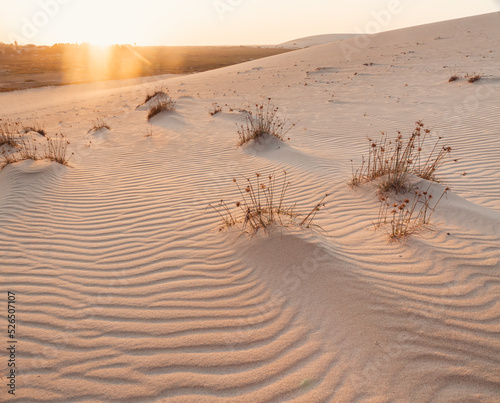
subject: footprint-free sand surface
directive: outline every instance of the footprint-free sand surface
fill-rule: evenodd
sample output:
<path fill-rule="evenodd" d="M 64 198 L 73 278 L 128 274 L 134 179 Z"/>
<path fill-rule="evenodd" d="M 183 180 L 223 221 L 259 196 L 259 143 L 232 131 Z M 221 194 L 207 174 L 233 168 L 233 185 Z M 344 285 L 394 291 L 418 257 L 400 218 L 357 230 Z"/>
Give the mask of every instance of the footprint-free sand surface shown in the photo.
<path fill-rule="evenodd" d="M 500 13 L 496 13 L 339 41 L 205 73 L 159 80 L 144 79 L 37 89 L 0 95 L 1 117 L 29 122 L 34 114 L 50 134 L 61 131 L 69 137 L 72 155 L 69 168 L 46 161 L 22 161 L 0 170 L 0 261 L 2 295 L 16 293 L 16 397 L 6 394 L 7 357 L 3 353 L 1 399 L 30 402 L 499 402 L 500 398 L 500 30 Z M 372 228 L 378 209 L 375 184 L 350 189 L 351 159 L 357 167 L 368 149 L 367 137 L 378 138 L 380 131 L 408 134 L 420 118 L 452 148 L 452 162 L 444 166 L 432 188 L 438 195 L 447 185 L 451 189 L 438 206 L 430 227 L 400 242 L 388 242 L 387 232 Z M 207 204 L 240 199 L 232 180 L 257 173 L 266 175 L 286 170 L 292 185 L 286 199 L 307 211 L 326 193 L 330 195 L 316 222 L 323 230 L 279 228 L 247 238 L 235 230 L 219 232 L 220 218 Z M 238 148 L 237 126 L 245 121 L 239 109 L 268 99 L 295 125 L 288 143 Z M 144 137 L 148 127 L 145 108 L 136 109 L 150 89 L 159 83 L 168 87 L 177 110 L 152 118 L 153 137 Z M 92 121 L 103 116 L 111 129 L 87 134 Z M 463 75 L 480 72 L 482 79 L 472 84 L 463 78 L 449 84 L 451 74 Z M 213 117 L 208 111 L 214 101 L 225 108 Z M 3 309 L 2 329 L 8 327 Z"/>

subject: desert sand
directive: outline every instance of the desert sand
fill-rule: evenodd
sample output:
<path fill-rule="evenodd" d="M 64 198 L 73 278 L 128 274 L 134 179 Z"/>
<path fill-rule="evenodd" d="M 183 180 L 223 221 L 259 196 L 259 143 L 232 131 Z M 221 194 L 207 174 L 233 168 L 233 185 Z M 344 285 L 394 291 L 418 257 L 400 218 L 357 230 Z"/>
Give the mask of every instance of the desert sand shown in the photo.
<path fill-rule="evenodd" d="M 359 35 L 357 34 L 326 34 L 322 35 L 318 35 L 301 38 L 296 39 L 282 43 L 276 46 L 279 48 L 294 49 L 299 49 L 331 43 L 342 40 L 353 38 Z"/>
<path fill-rule="evenodd" d="M 70 167 L 47 161 L 21 161 L 0 170 L 0 262 L 2 295 L 16 292 L 17 360 L 16 396 L 6 393 L 7 360 L 2 359 L 1 399 L 25 402 L 498 402 L 500 397 L 500 14 L 496 13 L 343 40 L 191 76 L 128 80 L 28 90 L 0 95 L 1 118 L 29 122 L 35 114 L 49 133 L 63 132 L 70 140 Z M 435 189 L 451 188 L 436 210 L 431 226 L 399 242 L 389 242 L 386 232 L 371 225 L 378 212 L 375 184 L 350 189 L 351 159 L 356 166 L 367 151 L 367 137 L 378 137 L 380 131 L 408 133 L 420 119 L 451 147 L 453 161 L 442 168 Z M 326 191 L 330 196 L 315 222 L 323 229 L 278 228 L 249 237 L 234 229 L 219 232 L 220 218 L 207 205 L 223 199 L 231 203 L 239 200 L 232 178 L 287 170 L 291 183 L 288 199 L 304 209 L 311 208 Z M 245 120 L 239 109 L 269 99 L 296 127 L 289 132 L 290 142 L 237 148 L 237 126 Z M 142 105 L 146 92 L 162 83 L 176 102 L 175 111 L 152 118 L 153 137 L 145 137 L 149 125 Z M 87 133 L 94 119 L 103 117 L 112 129 Z M 208 111 L 214 101 L 224 109 L 212 117 Z M 481 73 L 481 80 L 470 84 L 464 75 Z M 5 308 L 2 312 L 2 329 L 7 327 Z M 462 78 L 449 84 L 452 73 Z"/>

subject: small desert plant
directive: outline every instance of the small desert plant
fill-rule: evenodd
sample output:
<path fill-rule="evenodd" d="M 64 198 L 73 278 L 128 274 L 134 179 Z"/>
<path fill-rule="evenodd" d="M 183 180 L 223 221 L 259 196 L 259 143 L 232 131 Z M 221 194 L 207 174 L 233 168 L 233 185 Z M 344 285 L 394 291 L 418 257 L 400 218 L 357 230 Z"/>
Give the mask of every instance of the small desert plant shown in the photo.
<path fill-rule="evenodd" d="M 218 113 L 222 112 L 222 107 L 217 103 L 212 103 L 211 109 L 210 107 L 209 110 L 209 114 L 212 116 L 216 115 Z"/>
<path fill-rule="evenodd" d="M 23 133 L 35 132 L 43 136 L 46 136 L 46 132 L 42 124 L 37 121 L 36 118 L 33 118 L 32 124 L 28 126 L 24 127 L 23 131 L 25 132 Z"/>
<path fill-rule="evenodd" d="M 474 73 L 474 74 L 470 75 L 472 76 L 467 75 L 468 81 L 469 83 L 473 83 L 480 80 L 483 77 L 481 76 L 483 75 Z"/>
<path fill-rule="evenodd" d="M 68 158 L 67 154 L 67 150 L 70 143 L 62 133 L 56 133 L 55 137 L 51 138 L 47 137 L 47 142 L 44 148 L 44 157 L 50 160 L 58 163 L 62 165 L 68 165 L 69 160 L 73 154 L 71 154 Z"/>
<path fill-rule="evenodd" d="M 150 107 L 147 118 L 149 120 L 155 116 L 162 112 L 171 111 L 175 110 L 175 102 L 169 97 L 167 98 L 159 99 Z"/>
<path fill-rule="evenodd" d="M 440 198 L 433 204 L 433 195 L 426 191 L 415 190 L 413 196 L 405 199 L 404 201 L 391 201 L 389 197 L 381 195 L 379 199 L 380 205 L 377 220 L 373 223 L 376 229 L 383 226 L 387 229 L 390 239 L 394 240 L 398 240 L 414 233 L 418 230 L 430 223 L 430 220 L 437 206 L 449 189 L 450 188 L 446 188 Z"/>
<path fill-rule="evenodd" d="M 56 134 L 54 138 L 46 137 L 45 143 L 37 141 L 37 138 L 33 137 L 22 137 L 19 142 L 19 151 L 14 153 L 2 152 L 2 158 L 3 166 L 25 160 L 34 160 L 34 161 L 46 159 L 59 163 L 63 165 L 67 165 L 71 156 L 67 157 L 67 149 L 70 143 L 63 134 Z"/>
<path fill-rule="evenodd" d="M 290 139 L 286 137 L 288 133 L 296 124 L 287 125 L 287 121 L 281 119 L 278 115 L 279 108 L 270 103 L 271 99 L 269 97 L 266 104 L 255 104 L 255 111 L 245 111 L 246 115 L 245 124 L 240 126 L 238 130 L 239 138 L 238 147 L 252 140 L 261 141 L 265 135 L 273 136 L 282 141 L 286 141 Z"/>
<path fill-rule="evenodd" d="M 458 80 L 459 78 L 460 77 L 456 74 L 454 74 L 449 78 L 448 82 L 453 82 Z"/>
<path fill-rule="evenodd" d="M 398 192 L 405 191 L 408 178 L 412 174 L 427 180 L 436 181 L 436 172 L 446 161 L 446 157 L 451 151 L 451 147 L 439 146 L 442 138 L 438 137 L 434 146 L 427 157 L 422 156 L 424 142 L 431 132 L 422 122 L 418 121 L 414 130 L 406 140 L 399 131 L 396 139 L 392 140 L 383 132 L 378 142 L 369 138 L 370 146 L 368 160 L 363 157 L 361 166 L 355 173 L 353 167 L 353 177 L 349 185 L 354 186 L 377 179 L 382 178 L 380 187 L 383 192 L 394 191 Z"/>
<path fill-rule="evenodd" d="M 14 122 L 9 119 L 6 120 L 0 120 L 0 146 L 6 145 L 13 147 L 17 147 L 18 144 L 15 136 L 19 131 L 19 122 Z"/>
<path fill-rule="evenodd" d="M 146 95 L 144 103 L 145 104 L 157 96 L 161 95 L 159 96 L 169 97 L 169 92 L 167 88 L 161 85 L 157 86 L 153 89 L 149 90 L 147 94 Z"/>
<path fill-rule="evenodd" d="M 244 178 L 245 183 L 242 187 L 235 178 L 233 180 L 239 192 L 242 201 L 235 202 L 236 210 L 235 214 L 222 199 L 217 206 L 209 205 L 218 213 L 222 220 L 223 224 L 220 229 L 221 230 L 234 226 L 241 225 L 242 232 L 252 234 L 256 234 L 260 228 L 266 231 L 268 227 L 274 224 L 285 226 L 297 225 L 301 227 L 309 228 L 316 226 L 313 221 L 320 209 L 325 206 L 324 201 L 328 195 L 327 193 L 313 208 L 308 214 L 301 214 L 296 211 L 296 204 L 291 205 L 287 204 L 285 199 L 287 191 L 290 187 L 290 183 L 287 179 L 287 174 L 284 170 L 283 181 L 278 183 L 275 173 L 271 174 L 265 178 L 258 173 L 254 175 L 256 179 Z"/>
<path fill-rule="evenodd" d="M 37 141 L 37 138 L 32 136 L 28 137 L 23 136 L 20 140 L 20 144 L 19 142 L 20 148 L 18 154 L 19 156 L 18 161 L 25 160 L 38 160 L 43 159 L 43 145 Z"/>
<path fill-rule="evenodd" d="M 95 132 L 101 129 L 104 129 L 111 130 L 110 126 L 109 126 L 103 118 L 97 118 L 96 120 L 92 121 L 92 126 L 87 133 Z"/>

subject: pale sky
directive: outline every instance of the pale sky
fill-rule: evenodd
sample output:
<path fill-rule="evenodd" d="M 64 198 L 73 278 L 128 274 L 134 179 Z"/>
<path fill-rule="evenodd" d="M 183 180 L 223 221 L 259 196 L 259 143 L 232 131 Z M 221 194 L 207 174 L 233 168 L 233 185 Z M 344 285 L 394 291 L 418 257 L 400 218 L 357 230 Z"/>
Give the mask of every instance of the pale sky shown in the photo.
<path fill-rule="evenodd" d="M 221 45 L 276 44 L 306 36 L 335 33 L 372 33 L 462 17 L 500 11 L 500 0 L 259 0 L 29 0 L 0 0 L 0 42 L 11 43 L 16 40 L 20 44 L 33 43 L 39 45 L 61 42 L 87 42 L 99 45 L 113 44 L 162 45 Z"/>

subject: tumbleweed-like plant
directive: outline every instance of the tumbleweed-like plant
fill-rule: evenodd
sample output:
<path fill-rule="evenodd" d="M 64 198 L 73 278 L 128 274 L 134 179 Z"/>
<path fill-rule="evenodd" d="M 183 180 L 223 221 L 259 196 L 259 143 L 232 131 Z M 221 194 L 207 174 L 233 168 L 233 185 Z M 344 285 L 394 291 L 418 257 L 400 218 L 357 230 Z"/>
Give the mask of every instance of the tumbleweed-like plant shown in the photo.
<path fill-rule="evenodd" d="M 286 119 L 282 119 L 278 114 L 279 108 L 270 103 L 271 98 L 268 98 L 266 104 L 255 104 L 253 111 L 245 111 L 245 123 L 239 127 L 238 132 L 239 136 L 238 147 L 252 140 L 260 141 L 267 135 L 273 136 L 283 142 L 290 140 L 287 136 L 288 132 L 297 124 L 288 125 Z"/>
<path fill-rule="evenodd" d="M 286 194 L 291 185 L 287 178 L 287 174 L 284 170 L 282 181 L 278 182 L 275 173 L 266 176 L 256 173 L 254 179 L 246 177 L 243 185 L 233 178 L 233 182 L 237 187 L 241 200 L 235 203 L 236 210 L 232 209 L 222 200 L 215 206 L 211 204 L 209 205 L 218 213 L 222 220 L 221 230 L 240 225 L 242 232 L 253 235 L 261 229 L 266 231 L 271 225 L 288 226 L 296 226 L 310 228 L 317 226 L 312 223 L 320 209 L 325 206 L 325 201 L 327 194 L 306 214 L 296 211 L 296 204 L 289 204 L 286 200 Z"/>
<path fill-rule="evenodd" d="M 429 225 L 432 216 L 441 200 L 449 190 L 447 187 L 440 197 L 435 201 L 432 195 L 428 191 L 415 190 L 412 195 L 402 201 L 391 200 L 390 196 L 379 196 L 380 206 L 377 219 L 374 223 L 375 228 L 385 227 L 391 240 L 399 240 L 412 234 L 424 227 Z"/>
<path fill-rule="evenodd" d="M 386 133 L 382 132 L 380 140 L 376 141 L 369 138 L 370 145 L 368 159 L 362 158 L 361 167 L 354 172 L 350 185 L 354 186 L 381 178 L 380 189 L 384 192 L 392 191 L 401 192 L 406 190 L 409 176 L 414 175 L 427 180 L 436 181 L 436 171 L 447 162 L 447 157 L 451 151 L 451 147 L 441 145 L 442 137 L 438 137 L 433 147 L 428 155 L 423 155 L 423 149 L 425 141 L 431 134 L 431 130 L 425 127 L 422 122 L 418 121 L 412 133 L 406 138 L 398 131 L 396 139 L 389 139 Z"/>

